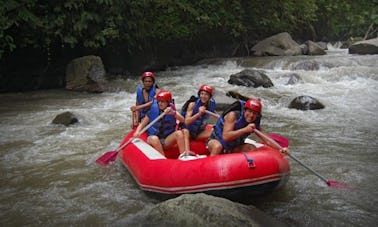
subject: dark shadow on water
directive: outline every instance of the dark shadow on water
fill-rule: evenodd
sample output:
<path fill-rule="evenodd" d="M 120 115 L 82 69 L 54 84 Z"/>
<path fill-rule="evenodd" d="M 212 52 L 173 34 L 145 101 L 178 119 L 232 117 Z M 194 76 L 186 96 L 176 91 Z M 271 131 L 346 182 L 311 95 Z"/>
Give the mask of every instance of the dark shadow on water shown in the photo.
<path fill-rule="evenodd" d="M 259 198 L 264 198 L 273 196 L 270 194 L 275 194 L 275 189 L 278 183 L 279 182 L 271 182 L 256 186 L 252 186 L 234 189 L 218 190 L 202 191 L 197 193 L 205 193 L 209 195 L 225 198 L 235 202 L 241 203 L 247 205 L 255 205 L 259 200 Z M 164 194 L 155 192 L 147 191 L 143 191 L 149 198 L 154 199 L 159 201 L 163 201 L 175 198 L 182 194 Z M 194 192 L 189 194 L 195 194 Z"/>

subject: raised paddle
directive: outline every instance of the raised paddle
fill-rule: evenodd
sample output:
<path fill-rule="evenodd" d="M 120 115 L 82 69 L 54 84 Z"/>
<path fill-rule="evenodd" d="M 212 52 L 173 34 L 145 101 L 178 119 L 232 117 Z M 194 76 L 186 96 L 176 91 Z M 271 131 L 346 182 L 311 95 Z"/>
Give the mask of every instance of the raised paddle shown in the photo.
<path fill-rule="evenodd" d="M 283 147 L 279 144 L 286 144 L 288 147 L 288 139 L 284 138 L 284 137 L 277 134 L 273 134 L 269 135 L 272 137 L 269 137 L 260 131 L 256 129 L 253 130 L 256 134 L 270 145 L 274 147 L 279 150 Z M 302 162 L 293 155 L 289 153 L 287 155 L 318 177 L 325 182 L 328 186 L 342 188 L 352 188 L 352 187 L 343 183 L 331 180 L 328 180 L 317 172 Z"/>
<path fill-rule="evenodd" d="M 154 124 L 162 118 L 166 113 L 166 112 L 170 111 L 170 106 L 169 108 L 167 111 L 163 111 L 160 115 L 146 126 L 139 132 L 122 145 L 115 150 L 109 151 L 104 154 L 96 160 L 96 163 L 103 165 L 106 165 L 115 161 L 118 153 L 120 151 L 133 141 L 135 139 L 138 137 L 147 130 Z"/>

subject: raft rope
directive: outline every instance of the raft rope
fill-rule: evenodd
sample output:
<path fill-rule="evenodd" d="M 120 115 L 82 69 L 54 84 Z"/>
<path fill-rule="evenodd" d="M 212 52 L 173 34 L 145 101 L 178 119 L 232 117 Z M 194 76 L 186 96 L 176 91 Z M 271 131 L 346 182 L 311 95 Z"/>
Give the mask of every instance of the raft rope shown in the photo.
<path fill-rule="evenodd" d="M 248 155 L 244 152 L 240 152 L 243 154 L 247 161 L 248 167 L 248 168 L 252 169 L 250 168 L 255 168 L 256 167 L 253 159 L 247 156 Z"/>

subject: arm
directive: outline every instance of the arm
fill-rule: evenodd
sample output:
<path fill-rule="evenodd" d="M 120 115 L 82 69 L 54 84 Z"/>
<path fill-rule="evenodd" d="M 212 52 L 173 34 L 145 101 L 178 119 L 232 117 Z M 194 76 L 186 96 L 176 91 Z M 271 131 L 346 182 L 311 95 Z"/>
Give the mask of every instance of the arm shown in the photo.
<path fill-rule="evenodd" d="M 289 154 L 289 149 L 286 147 L 282 147 L 275 141 L 267 135 L 260 131 L 256 129 L 254 129 L 254 132 L 269 146 L 280 151 L 281 153 L 285 154 Z"/>
<path fill-rule="evenodd" d="M 133 111 L 138 111 L 142 109 L 149 109 L 153 103 L 153 98 L 152 100 L 143 104 L 139 104 L 137 100 L 136 104 L 134 108 L 136 109 L 132 110 Z M 155 92 L 156 93 L 154 94 L 160 93 L 158 92 L 162 89 L 157 88 Z M 156 95 L 154 97 L 155 99 Z"/>
<path fill-rule="evenodd" d="M 136 105 L 130 107 L 130 110 L 134 112 L 134 111 L 138 111 L 142 109 L 150 108 L 153 102 L 152 100 L 148 102 L 140 105 L 139 106 L 137 102 Z"/>
<path fill-rule="evenodd" d="M 235 113 L 233 111 L 229 113 L 224 117 L 224 119 L 223 138 L 226 142 L 234 140 L 244 134 L 248 133 L 252 133 L 255 127 L 255 125 L 253 124 L 249 124 L 243 128 L 236 130 L 234 130 L 234 126 L 237 120 L 236 117 Z"/>
<path fill-rule="evenodd" d="M 180 122 L 184 122 L 185 120 L 185 119 L 179 112 L 175 111 L 176 113 L 175 114 L 175 118 Z"/>
<path fill-rule="evenodd" d="M 136 135 L 138 135 L 138 134 L 149 122 L 149 117 L 147 116 L 145 116 L 142 120 L 140 124 L 138 126 L 134 133 L 134 137 Z"/>
<path fill-rule="evenodd" d="M 206 107 L 205 106 L 201 106 L 199 109 L 199 112 L 193 115 L 193 109 L 195 105 L 195 102 L 191 102 L 188 106 L 185 118 L 185 125 L 189 125 L 191 124 L 202 115 L 205 113 L 206 109 Z"/>

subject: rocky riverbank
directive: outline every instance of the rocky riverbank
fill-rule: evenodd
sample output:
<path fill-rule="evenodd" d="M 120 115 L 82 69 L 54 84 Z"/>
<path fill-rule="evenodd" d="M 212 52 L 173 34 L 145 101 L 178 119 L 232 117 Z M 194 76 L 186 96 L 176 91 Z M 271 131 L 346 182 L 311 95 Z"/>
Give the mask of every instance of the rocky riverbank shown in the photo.
<path fill-rule="evenodd" d="M 16 52 L 2 60 L 0 74 L 0 92 L 13 92 L 57 88 L 63 88 L 71 84 L 67 75 L 71 69 L 69 66 L 78 58 L 87 55 L 94 55 L 99 57 L 103 62 L 107 77 L 117 74 L 127 77 L 134 75 L 139 75 L 141 71 L 149 70 L 152 71 L 158 71 L 163 70 L 168 66 L 192 64 L 202 59 L 220 57 L 236 57 L 232 50 L 236 43 L 228 43 L 229 48 L 224 48 L 225 45 L 216 44 L 218 46 L 207 49 L 190 51 L 184 47 L 180 48 L 172 48 L 172 45 L 166 46 L 161 46 L 158 53 L 151 57 L 151 53 L 143 53 L 133 56 L 127 56 L 127 52 L 123 53 L 121 47 L 108 48 L 95 54 L 90 51 L 82 51 L 62 49 L 61 53 L 54 57 L 54 62 L 43 50 L 35 49 L 21 50 Z M 294 41 L 288 33 L 281 33 L 270 37 L 257 43 L 246 53 L 237 53 L 239 57 L 250 55 L 257 56 L 310 55 L 325 55 L 326 43 L 316 43 L 309 40 L 301 44 Z M 349 46 L 349 52 L 352 54 L 378 54 L 378 38 L 374 39 L 357 42 Z M 99 89 L 96 84 L 91 84 L 89 91 L 96 91 Z M 93 69 L 97 74 L 101 76 L 98 69 Z M 149 57 L 143 57 L 144 54 Z M 110 54 L 113 52 L 117 54 Z"/>

